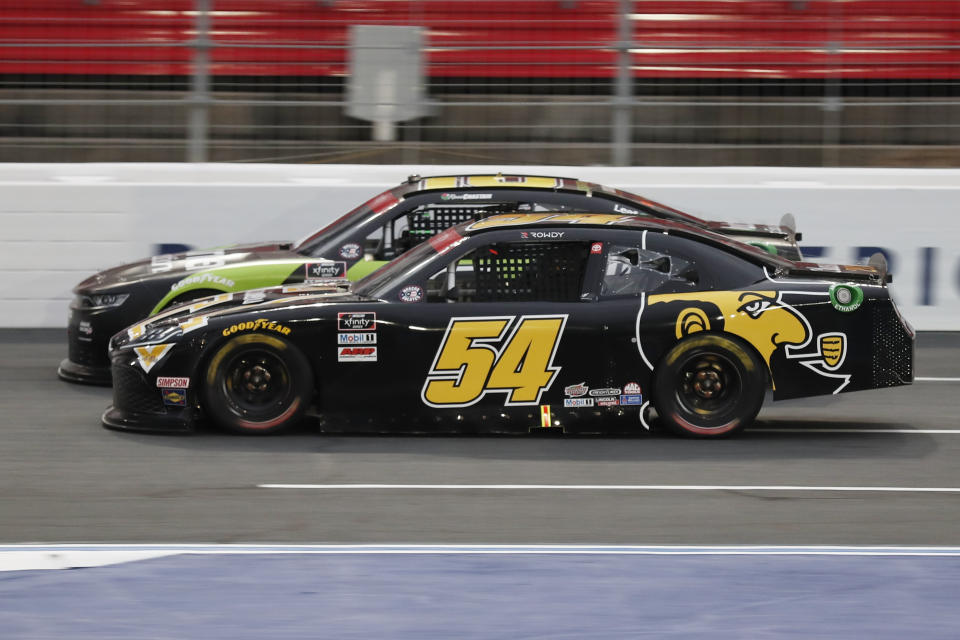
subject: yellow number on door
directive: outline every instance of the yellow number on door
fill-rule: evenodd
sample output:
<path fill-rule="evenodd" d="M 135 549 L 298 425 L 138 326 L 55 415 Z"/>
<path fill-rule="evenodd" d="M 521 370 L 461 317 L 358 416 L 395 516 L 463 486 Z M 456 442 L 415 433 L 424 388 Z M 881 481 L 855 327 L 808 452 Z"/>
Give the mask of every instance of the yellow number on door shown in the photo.
<path fill-rule="evenodd" d="M 551 365 L 565 326 L 567 315 L 555 316 L 523 316 L 515 323 L 515 316 L 483 318 L 452 318 L 423 388 L 422 398 L 427 405 L 440 407 L 468 406 L 480 400 L 486 392 L 503 392 L 507 394 L 504 405 L 537 405 L 541 394 L 548 389 L 560 368 Z M 512 324 L 513 330 L 509 337 L 503 339 Z"/>

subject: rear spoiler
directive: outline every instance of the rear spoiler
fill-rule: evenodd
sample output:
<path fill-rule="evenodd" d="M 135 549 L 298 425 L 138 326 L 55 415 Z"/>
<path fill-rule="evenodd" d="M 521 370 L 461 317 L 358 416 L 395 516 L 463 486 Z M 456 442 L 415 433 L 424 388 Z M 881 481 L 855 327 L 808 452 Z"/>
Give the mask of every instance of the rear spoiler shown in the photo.
<path fill-rule="evenodd" d="M 872 255 L 867 265 L 843 265 L 802 262 L 786 270 L 789 275 L 804 276 L 821 276 L 825 274 L 829 274 L 857 281 L 870 281 L 883 284 L 892 282 L 892 275 L 888 273 L 888 267 L 885 257 L 879 252 Z"/>

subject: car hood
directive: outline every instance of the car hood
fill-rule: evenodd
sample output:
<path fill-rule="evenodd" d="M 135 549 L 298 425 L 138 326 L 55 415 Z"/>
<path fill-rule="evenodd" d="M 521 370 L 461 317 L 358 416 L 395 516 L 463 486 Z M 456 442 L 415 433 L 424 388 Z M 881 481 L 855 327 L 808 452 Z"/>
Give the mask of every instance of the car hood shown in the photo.
<path fill-rule="evenodd" d="M 290 250 L 290 243 L 273 242 L 264 244 L 237 245 L 214 250 L 160 255 L 104 270 L 79 283 L 74 289 L 74 293 L 88 293 L 134 282 L 176 280 L 191 272 L 232 266 L 240 263 L 277 261 L 290 262 L 308 259 Z"/>
<path fill-rule="evenodd" d="M 136 343 L 141 344 L 151 343 L 161 339 L 170 339 L 174 334 L 187 335 L 195 328 L 203 327 L 211 319 L 242 314 L 276 311 L 280 307 L 296 306 L 323 303 L 369 301 L 348 291 L 349 285 L 342 280 L 330 280 L 304 284 L 270 287 L 234 293 L 226 293 L 198 299 L 169 308 L 150 318 L 134 324 L 112 337 L 110 344 L 111 350 Z"/>

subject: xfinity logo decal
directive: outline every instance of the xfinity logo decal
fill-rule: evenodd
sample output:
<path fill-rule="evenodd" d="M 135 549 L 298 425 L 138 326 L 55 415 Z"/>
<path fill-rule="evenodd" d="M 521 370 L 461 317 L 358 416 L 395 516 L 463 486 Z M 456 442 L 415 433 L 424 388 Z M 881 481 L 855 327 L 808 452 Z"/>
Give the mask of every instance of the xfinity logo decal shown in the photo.
<path fill-rule="evenodd" d="M 547 232 L 539 231 L 521 231 L 521 239 L 560 239 L 564 236 L 565 232 L 557 231 L 551 231 Z"/>

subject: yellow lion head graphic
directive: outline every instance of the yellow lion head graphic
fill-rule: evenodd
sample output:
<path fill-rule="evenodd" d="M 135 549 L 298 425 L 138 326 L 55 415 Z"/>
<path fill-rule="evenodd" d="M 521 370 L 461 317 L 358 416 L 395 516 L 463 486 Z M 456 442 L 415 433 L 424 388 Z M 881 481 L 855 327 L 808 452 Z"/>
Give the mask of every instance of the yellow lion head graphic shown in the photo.
<path fill-rule="evenodd" d="M 681 294 L 654 295 L 648 300 L 652 311 L 659 304 L 689 301 L 690 305 L 682 308 L 676 316 L 675 332 L 678 339 L 699 331 L 720 330 L 736 335 L 754 346 L 769 366 L 771 355 L 781 345 L 799 348 L 809 342 L 810 328 L 805 318 L 792 307 L 782 302 L 776 291 L 725 291 Z M 709 305 L 715 306 L 717 311 L 704 309 Z"/>

